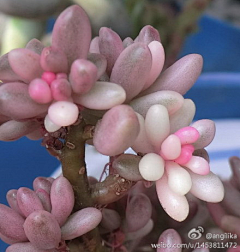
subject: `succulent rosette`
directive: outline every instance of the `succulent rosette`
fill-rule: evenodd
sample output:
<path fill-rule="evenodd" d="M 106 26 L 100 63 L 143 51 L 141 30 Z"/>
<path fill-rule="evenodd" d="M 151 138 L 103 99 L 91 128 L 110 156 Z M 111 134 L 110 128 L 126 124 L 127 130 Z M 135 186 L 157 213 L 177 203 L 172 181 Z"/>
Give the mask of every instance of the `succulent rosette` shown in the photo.
<path fill-rule="evenodd" d="M 28 188 L 22 187 L 17 190 L 10 190 L 7 194 L 7 200 L 10 207 L 0 204 L 0 238 L 5 242 L 12 245 L 7 248 L 7 252 L 47 251 L 51 252 L 56 251 L 67 251 L 67 246 L 64 240 L 70 240 L 80 236 L 92 230 L 101 222 L 102 216 L 101 211 L 93 207 L 88 207 L 71 214 L 74 204 L 74 195 L 72 187 L 68 180 L 61 176 L 56 179 L 39 177 L 34 180 L 33 185 L 34 191 Z"/>

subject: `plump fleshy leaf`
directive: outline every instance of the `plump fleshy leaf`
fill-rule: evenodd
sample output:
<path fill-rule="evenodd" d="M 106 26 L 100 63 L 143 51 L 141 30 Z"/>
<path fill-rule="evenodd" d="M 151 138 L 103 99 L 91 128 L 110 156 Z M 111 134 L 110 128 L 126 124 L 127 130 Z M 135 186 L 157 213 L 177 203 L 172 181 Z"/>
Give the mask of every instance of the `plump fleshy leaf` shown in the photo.
<path fill-rule="evenodd" d="M 125 89 L 127 97 L 126 100 L 128 102 L 134 97 L 139 94 L 146 82 L 151 69 L 152 61 L 151 53 L 148 47 L 141 43 L 134 43 L 122 51 L 115 63 L 110 77 L 110 82 L 116 83 L 120 85 Z"/>
<path fill-rule="evenodd" d="M 43 206 L 40 200 L 35 192 L 30 189 L 25 187 L 22 187 L 18 189 L 17 194 L 17 199 L 18 205 L 21 211 L 24 215 L 26 217 L 28 216 L 35 211 L 42 210 L 43 210 Z"/>
<path fill-rule="evenodd" d="M 180 246 L 179 248 L 175 245 L 182 244 L 182 241 L 180 236 L 176 230 L 172 229 L 166 229 L 160 236 L 158 242 L 158 244 L 163 245 L 165 245 L 159 248 L 157 248 L 157 252 L 181 252 L 182 250 Z"/>
<path fill-rule="evenodd" d="M 210 172 L 210 168 L 209 164 L 204 158 L 197 156 L 192 156 L 190 160 L 188 162 L 183 165 L 188 168 L 195 173 L 201 175 L 206 175 Z"/>
<path fill-rule="evenodd" d="M 161 145 L 161 149 L 160 153 L 162 157 L 166 160 L 173 160 L 179 157 L 181 152 L 181 144 L 180 140 L 176 135 L 172 134 L 171 134 L 163 141 Z"/>
<path fill-rule="evenodd" d="M 45 190 L 41 189 L 38 189 L 36 192 L 36 194 L 40 200 L 44 209 L 45 210 L 49 212 L 51 212 L 51 207 L 52 209 L 50 197 L 49 192 L 48 194 Z"/>
<path fill-rule="evenodd" d="M 44 71 L 48 71 L 56 73 L 67 73 L 69 67 L 68 64 L 67 57 L 64 52 L 59 49 L 60 48 L 55 48 L 51 46 L 49 47 L 45 47 L 41 53 L 41 57 L 40 60 L 41 66 Z"/>
<path fill-rule="evenodd" d="M 59 251 L 57 249 L 55 250 L 56 249 L 46 250 L 44 248 L 44 250 L 36 248 L 32 243 L 28 242 L 24 242 L 20 243 L 16 243 L 10 246 L 6 249 L 6 252 L 55 252 Z"/>
<path fill-rule="evenodd" d="M 39 104 L 33 101 L 30 97 L 28 93 L 28 87 L 26 84 L 15 82 L 11 82 L 13 83 L 8 83 L 1 86 L 0 87 L 0 110 L 2 114 L 7 115 L 13 119 L 15 120 L 19 120 L 31 118 L 35 117 L 47 111 L 48 105 L 45 105 Z"/>
<path fill-rule="evenodd" d="M 160 151 L 161 145 L 162 143 L 169 134 L 170 130 L 169 117 L 168 112 L 165 106 L 158 104 L 157 104 L 150 107 L 146 115 L 145 121 L 145 125 L 146 133 L 148 137 L 150 142 L 154 147 L 157 153 Z"/>
<path fill-rule="evenodd" d="M 88 93 L 95 83 L 97 79 L 97 67 L 91 61 L 83 59 L 79 59 L 74 61 L 71 67 L 71 71 L 69 77 L 71 85 L 72 88 L 74 93 L 80 94 Z"/>
<path fill-rule="evenodd" d="M 50 193 L 51 187 L 51 183 L 47 178 L 43 177 L 38 177 L 34 179 L 33 183 L 33 187 L 36 192 L 38 189 L 42 189 L 46 191 L 48 193 Z"/>
<path fill-rule="evenodd" d="M 208 202 L 212 202 L 214 203 L 222 201 L 222 200 L 224 196 L 224 188 L 222 183 L 218 176 L 211 172 L 208 174 L 203 176 L 189 171 L 192 181 L 192 187 L 190 191 L 193 195 L 200 199 Z"/>
<path fill-rule="evenodd" d="M 123 154 L 113 160 L 112 166 L 120 176 L 126 179 L 133 181 L 138 181 L 143 179 L 140 173 L 139 172 L 139 163 L 141 159 L 141 157 L 136 155 L 130 154 Z"/>
<path fill-rule="evenodd" d="M 12 244 L 18 242 L 22 242 L 27 241 L 27 238 L 24 231 L 23 226 L 24 222 L 24 218 L 19 214 L 12 209 L 2 204 L 0 204 L 0 238 L 5 242 L 9 244 Z"/>
<path fill-rule="evenodd" d="M 200 135 L 199 139 L 193 144 L 195 148 L 195 149 L 199 149 L 204 148 L 210 144 L 214 138 L 216 129 L 215 124 L 212 120 L 204 119 L 200 120 L 199 120 L 192 124 L 192 127 L 196 128 Z"/>
<path fill-rule="evenodd" d="M 72 5 L 66 9 L 61 13 L 57 19 L 53 29 L 52 36 L 52 46 L 59 50 L 64 52 L 67 57 L 68 61 L 68 66 L 70 67 L 73 61 L 79 58 L 86 58 L 88 53 L 91 39 L 91 28 L 88 17 L 84 10 L 80 6 L 76 5 Z"/>
<path fill-rule="evenodd" d="M 122 41 L 120 37 L 117 33 L 110 29 L 105 27 L 102 27 L 99 32 L 99 47 L 100 53 L 106 57 L 107 61 L 107 74 L 111 74 L 112 69 L 118 57 L 123 50 L 124 49 L 123 46 Z"/>
<path fill-rule="evenodd" d="M 44 46 L 42 42 L 37 39 L 33 38 L 35 39 L 31 39 L 27 44 L 25 48 L 31 50 L 40 55 L 41 53 L 44 48 Z"/>
<path fill-rule="evenodd" d="M 17 121 L 11 120 L 9 121 L 4 123 L 0 125 L 0 140 L 3 141 L 13 141 L 18 139 L 30 133 L 40 127 L 40 125 L 38 122 L 34 121 L 19 122 Z"/>
<path fill-rule="evenodd" d="M 134 43 L 133 39 L 129 37 L 127 37 L 123 40 L 123 44 L 124 48 L 125 48 Z"/>
<path fill-rule="evenodd" d="M 27 49 L 19 48 L 21 49 L 16 49 L 12 50 L 8 53 L 8 57 L 10 65 L 14 72 L 24 80 L 24 81 L 29 82 L 35 78 L 40 78 L 43 72 L 43 71 L 40 65 L 40 58 L 39 54 L 36 53 L 31 50 Z"/>
<path fill-rule="evenodd" d="M 73 95 L 74 102 L 83 106 L 87 108 L 99 110 L 102 110 L 109 109 L 124 102 L 126 98 L 126 94 L 123 88 L 120 86 L 116 84 L 108 82 L 104 82 L 98 81 L 88 93 L 81 95 Z"/>
<path fill-rule="evenodd" d="M 184 99 L 184 101 L 182 107 L 174 113 L 175 114 L 170 115 L 170 133 L 174 133 L 178 130 L 187 126 L 191 123 L 194 117 L 196 109 L 195 105 L 193 101 L 189 99 Z"/>
<path fill-rule="evenodd" d="M 105 113 L 102 120 L 96 126 L 94 135 L 93 140 L 94 145 L 99 152 L 105 155 L 114 156 L 123 152 L 129 147 L 130 147 L 136 138 L 139 132 L 139 122 L 137 117 L 135 113 L 131 107 L 127 105 L 119 105 L 114 107 Z"/>
<path fill-rule="evenodd" d="M 169 115 L 170 115 L 174 113 L 182 107 L 184 100 L 184 99 L 181 95 L 176 92 L 172 91 L 160 91 L 148 95 L 133 99 L 130 103 L 129 105 L 138 113 L 145 117 L 148 110 L 152 105 L 159 104 L 163 105 L 167 108 Z"/>
<path fill-rule="evenodd" d="M 180 222 L 186 219 L 188 215 L 189 211 L 189 205 L 187 200 L 185 196 L 177 194 L 174 192 L 169 188 L 167 178 L 165 174 L 161 179 L 156 182 L 156 188 L 158 197 L 161 204 L 163 208 L 169 216 L 175 220 Z"/>
<path fill-rule="evenodd" d="M 63 78 L 62 78 L 54 80 L 51 84 L 51 92 L 54 100 L 59 101 L 66 101 L 70 99 L 72 91 L 71 86 L 67 79 Z"/>
<path fill-rule="evenodd" d="M 100 53 L 99 46 L 99 37 L 97 36 L 95 37 L 91 40 L 89 51 L 91 53 L 95 53 L 99 54 Z"/>
<path fill-rule="evenodd" d="M 129 232 L 133 232 L 138 230 L 142 228 L 147 224 L 151 217 L 152 213 L 152 205 L 150 199 L 144 194 L 135 194 L 137 195 L 130 196 L 130 198 L 128 201 L 126 211 L 126 227 L 128 231 Z"/>
<path fill-rule="evenodd" d="M 144 95 L 152 93 L 161 90 L 170 90 L 175 91 L 183 95 L 189 90 L 196 81 L 200 74 L 202 69 L 203 63 L 203 59 L 201 55 L 197 54 L 190 54 L 186 56 L 185 56 L 174 63 L 174 64 L 164 71 L 150 87 L 141 93 L 141 95 Z"/>
<path fill-rule="evenodd" d="M 52 185 L 50 195 L 51 200 L 52 208 L 51 212 L 58 222 L 61 227 L 65 222 L 67 218 L 70 214 L 72 211 L 74 203 L 74 195 L 72 187 L 69 181 L 64 177 L 57 177 L 59 178 L 55 179 Z"/>
<path fill-rule="evenodd" d="M 102 219 L 100 225 L 109 232 L 110 232 L 120 227 L 121 223 L 121 218 L 118 212 L 112 209 L 104 208 L 102 210 Z"/>
<path fill-rule="evenodd" d="M 90 231 L 96 227 L 100 223 L 102 218 L 102 214 L 101 211 L 95 208 L 91 207 L 88 207 L 83 209 L 76 212 L 69 217 L 66 223 L 62 226 L 61 230 L 62 238 L 65 240 L 70 240 L 80 236 Z"/>
<path fill-rule="evenodd" d="M 158 30 L 151 26 L 151 25 L 147 25 L 143 27 L 140 32 L 138 36 L 135 40 L 135 42 L 139 42 L 143 43 L 147 45 L 153 41 L 157 41 L 160 42 L 160 36 Z"/>
<path fill-rule="evenodd" d="M 107 65 L 107 61 L 105 57 L 102 55 L 98 53 L 89 53 L 87 59 L 96 65 L 97 69 L 97 79 L 98 79 L 103 75 L 106 70 Z"/>
<path fill-rule="evenodd" d="M 21 215 L 24 216 L 20 209 L 18 205 L 17 198 L 17 191 L 16 189 L 12 189 L 8 191 L 6 195 L 6 198 L 9 206 L 15 211 Z"/>
<path fill-rule="evenodd" d="M 53 249 L 57 247 L 58 247 L 59 243 L 61 240 L 61 230 L 57 221 L 53 215 L 48 212 L 44 210 L 40 210 L 34 212 L 28 216 L 24 223 L 23 227 L 27 237 L 32 244 L 34 246 L 40 249 Z"/>
<path fill-rule="evenodd" d="M 145 126 L 145 122 L 143 116 L 137 113 L 136 114 L 137 116 L 139 121 L 140 129 L 139 133 L 136 139 L 131 147 L 136 153 L 140 152 L 141 153 L 145 153 L 154 152 L 154 147 L 150 144 L 146 131 Z"/>

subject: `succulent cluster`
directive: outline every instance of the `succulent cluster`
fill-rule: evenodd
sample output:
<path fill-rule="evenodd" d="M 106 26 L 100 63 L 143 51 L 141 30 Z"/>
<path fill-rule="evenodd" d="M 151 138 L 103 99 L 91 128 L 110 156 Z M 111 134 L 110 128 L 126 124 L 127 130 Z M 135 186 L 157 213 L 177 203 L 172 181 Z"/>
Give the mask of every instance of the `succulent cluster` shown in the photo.
<path fill-rule="evenodd" d="M 158 31 L 150 26 L 145 26 L 135 39 L 127 38 L 122 41 L 118 34 L 108 28 L 101 28 L 97 37 L 91 39 L 91 27 L 86 13 L 78 5 L 73 5 L 60 14 L 53 29 L 51 47 L 46 47 L 39 41 L 33 38 L 24 49 L 14 49 L 0 58 L 0 78 L 3 82 L 0 87 L 0 140 L 9 141 L 25 136 L 33 139 L 44 138 L 47 148 L 51 139 L 55 144 L 50 146 L 63 164 L 63 174 L 66 178 L 60 177 L 53 181 L 47 179 L 35 180 L 34 191 L 22 188 L 8 192 L 7 198 L 11 208 L 1 205 L 0 230 L 1 239 L 12 245 L 7 249 L 8 252 L 19 251 L 67 251 L 71 243 L 65 243 L 94 229 L 99 223 L 104 245 L 118 252 L 127 247 L 129 251 L 133 251 L 143 237 L 152 231 L 157 210 L 152 205 L 151 196 L 146 194 L 147 186 L 155 190 L 154 182 L 156 181 L 157 199 L 169 216 L 178 221 L 186 220 L 189 212 L 189 206 L 186 196 L 189 192 L 200 199 L 209 202 L 218 202 L 222 200 L 224 192 L 222 183 L 218 177 L 210 171 L 208 156 L 204 148 L 213 140 L 215 132 L 214 122 L 206 119 L 191 124 L 195 113 L 194 101 L 182 97 L 192 86 L 201 72 L 203 58 L 198 54 L 187 55 L 162 72 L 165 58 L 164 51 Z M 102 154 L 110 157 L 109 174 L 104 181 L 87 180 L 84 160 L 78 161 L 74 159 L 84 159 L 84 148 L 86 141 L 91 144 Z M 130 147 L 134 150 L 135 154 L 123 153 Z M 86 187 L 79 189 L 78 178 L 80 183 Z M 103 210 L 94 208 L 97 204 Z M 88 247 L 89 251 L 95 251 L 92 247 Z M 13 228 L 7 228 L 10 222 Z M 59 145 L 55 147 L 58 139 Z M 77 202 L 82 197 L 83 201 Z"/>

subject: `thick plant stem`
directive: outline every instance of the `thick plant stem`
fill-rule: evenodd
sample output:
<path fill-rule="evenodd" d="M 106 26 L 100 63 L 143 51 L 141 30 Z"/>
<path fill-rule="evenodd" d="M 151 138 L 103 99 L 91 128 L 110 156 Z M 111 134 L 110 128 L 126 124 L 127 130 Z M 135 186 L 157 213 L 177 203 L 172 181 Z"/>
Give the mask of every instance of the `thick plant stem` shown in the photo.
<path fill-rule="evenodd" d="M 61 151 L 60 159 L 62 164 L 62 171 L 64 176 L 68 179 L 72 186 L 74 191 L 75 197 L 75 203 L 73 211 L 74 212 L 87 207 L 93 207 L 94 203 L 91 197 L 89 184 L 88 183 L 86 166 L 85 159 L 85 143 L 86 139 L 84 135 L 86 123 L 81 119 L 80 122 L 76 124 L 69 127 L 66 137 L 65 141 L 65 145 Z M 89 252 L 103 252 L 107 250 L 102 246 L 102 243 L 98 228 L 95 229 L 77 239 L 84 243 L 84 251 Z"/>

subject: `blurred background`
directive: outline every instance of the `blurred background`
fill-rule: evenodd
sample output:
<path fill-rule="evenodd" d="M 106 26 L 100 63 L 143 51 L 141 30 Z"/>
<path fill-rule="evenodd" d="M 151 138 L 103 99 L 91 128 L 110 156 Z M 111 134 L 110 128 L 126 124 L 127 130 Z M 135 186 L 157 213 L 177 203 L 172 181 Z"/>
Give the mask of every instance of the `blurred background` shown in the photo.
<path fill-rule="evenodd" d="M 49 45 L 51 37 L 51 30 L 57 17 L 61 11 L 71 4 L 75 3 L 79 4 L 88 12 L 93 28 L 93 36 L 97 35 L 100 27 L 107 26 L 119 33 L 122 38 L 129 36 L 134 38 L 145 24 L 150 24 L 159 30 L 166 53 L 166 59 L 165 68 L 169 66 L 179 58 L 190 53 L 198 53 L 202 55 L 204 60 L 203 72 L 192 89 L 184 97 L 192 99 L 196 104 L 197 110 L 195 120 L 209 118 L 215 121 L 217 128 L 216 138 L 208 149 L 210 155 L 212 170 L 223 178 L 229 177 L 230 173 L 228 162 L 230 156 L 240 156 L 240 104 L 239 100 L 240 86 L 240 0 L 117 0 L 113 1 L 109 0 L 40 0 L 24 0 L 20 1 L 14 0 L 0 0 L 0 40 L 1 56 L 13 48 L 24 47 L 31 38 L 39 38 L 45 45 Z M 41 141 L 33 141 L 23 138 L 13 143 L 1 142 L 0 175 L 0 202 L 6 204 L 5 196 L 8 190 L 23 187 L 32 187 L 32 182 L 36 176 L 50 176 L 59 165 L 58 161 L 49 155 L 45 148 L 41 146 Z M 91 174 L 94 173 L 93 149 L 89 147 L 89 153 L 87 157 L 90 163 Z M 0 241 L 0 251 L 4 251 L 7 245 Z M 99 161 L 104 165 L 105 159 L 98 156 Z"/>

